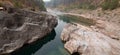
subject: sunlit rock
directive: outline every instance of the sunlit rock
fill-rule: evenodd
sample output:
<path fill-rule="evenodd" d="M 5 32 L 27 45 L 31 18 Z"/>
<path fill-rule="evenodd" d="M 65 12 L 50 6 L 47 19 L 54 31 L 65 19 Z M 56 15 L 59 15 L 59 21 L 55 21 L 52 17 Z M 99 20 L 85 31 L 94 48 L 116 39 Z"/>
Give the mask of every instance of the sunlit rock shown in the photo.
<path fill-rule="evenodd" d="M 88 27 L 83 26 L 79 24 L 74 25 L 70 24 L 66 25 L 61 35 L 61 39 L 65 42 L 65 46 L 64 46 L 71 54 L 75 54 L 75 53 L 79 55 L 119 55 L 120 53 L 120 49 L 119 45 L 120 47 L 120 42 L 117 40 L 110 38 L 109 36 L 99 32 L 97 32 L 92 29 Z"/>

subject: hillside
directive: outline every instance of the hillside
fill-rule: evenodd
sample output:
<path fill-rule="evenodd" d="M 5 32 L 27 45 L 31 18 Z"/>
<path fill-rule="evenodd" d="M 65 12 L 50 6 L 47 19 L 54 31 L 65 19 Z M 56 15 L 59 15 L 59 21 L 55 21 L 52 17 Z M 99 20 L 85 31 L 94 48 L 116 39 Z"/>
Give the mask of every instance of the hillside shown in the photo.
<path fill-rule="evenodd" d="M 119 2 L 120 0 L 51 0 L 51 2 L 46 3 L 46 6 L 54 8 L 58 8 L 66 10 L 73 9 L 88 9 L 92 10 L 96 9 L 100 7 L 104 10 L 110 10 L 108 9 L 112 10 L 120 6 Z"/>
<path fill-rule="evenodd" d="M 44 2 L 41 0 L 0 0 L 0 6 L 7 7 L 7 8 L 10 7 L 21 8 L 25 8 L 33 10 L 37 10 L 44 11 L 46 10 L 44 6 Z"/>

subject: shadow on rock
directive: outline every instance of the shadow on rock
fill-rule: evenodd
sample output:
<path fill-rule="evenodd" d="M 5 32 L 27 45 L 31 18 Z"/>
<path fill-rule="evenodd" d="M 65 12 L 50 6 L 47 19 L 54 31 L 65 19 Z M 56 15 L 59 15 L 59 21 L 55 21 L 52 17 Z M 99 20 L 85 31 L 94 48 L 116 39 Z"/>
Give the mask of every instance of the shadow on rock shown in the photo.
<path fill-rule="evenodd" d="M 30 55 L 34 53 L 38 50 L 45 44 L 49 42 L 55 38 L 56 34 L 55 30 L 52 30 L 52 32 L 43 38 L 38 40 L 35 42 L 31 44 L 29 44 L 23 45 L 25 46 L 20 49 L 16 51 L 11 53 L 11 55 Z"/>

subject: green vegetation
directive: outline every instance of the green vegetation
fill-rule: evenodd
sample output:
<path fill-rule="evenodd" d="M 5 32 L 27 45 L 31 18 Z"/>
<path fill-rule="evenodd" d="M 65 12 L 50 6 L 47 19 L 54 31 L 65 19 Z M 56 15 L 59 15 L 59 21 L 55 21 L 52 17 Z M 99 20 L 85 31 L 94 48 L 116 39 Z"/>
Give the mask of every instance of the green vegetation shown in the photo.
<path fill-rule="evenodd" d="M 40 6 L 39 4 L 39 9 L 43 11 L 46 11 L 46 9 L 44 5 L 44 2 L 42 1 Z"/>
<path fill-rule="evenodd" d="M 44 5 L 44 2 L 41 0 L 32 0 L 29 2 L 30 3 L 26 5 L 32 4 L 30 5 L 32 9 L 42 11 L 46 11 L 46 9 Z"/>
<path fill-rule="evenodd" d="M 17 8 L 22 8 L 22 4 L 18 1 L 17 0 L 13 0 L 14 6 Z"/>
<path fill-rule="evenodd" d="M 88 3 L 83 3 L 79 5 L 78 8 L 87 9 L 93 10 L 97 8 L 93 5 Z"/>
<path fill-rule="evenodd" d="M 77 9 L 75 8 L 80 9 L 93 10 L 97 8 L 97 7 L 93 5 L 89 4 L 86 4 L 85 3 L 77 5 L 73 4 L 67 7 L 64 7 L 64 11 L 68 11 L 72 9 Z"/>
<path fill-rule="evenodd" d="M 103 10 L 108 10 L 108 9 L 112 10 L 118 7 L 119 5 L 119 0 L 105 0 L 102 4 L 102 6 L 101 6 Z"/>
<path fill-rule="evenodd" d="M 119 2 L 120 0 L 104 0 L 104 1 L 100 3 L 100 2 L 97 4 L 93 4 L 92 0 L 91 2 L 86 1 L 88 2 L 83 2 L 79 3 L 78 1 L 78 3 L 74 3 L 69 6 L 66 8 L 65 7 L 65 11 L 68 10 L 77 8 L 78 9 L 84 9 L 93 10 L 99 7 L 100 7 L 104 10 L 111 10 L 115 9 L 120 6 Z M 97 2 L 96 1 L 96 3 L 97 3 Z"/>
<path fill-rule="evenodd" d="M 81 3 L 79 4 L 72 4 L 66 7 L 63 8 L 65 9 L 63 10 L 68 11 L 72 9 L 80 9 L 93 10 L 97 8 L 97 6 L 95 5 L 90 4 L 92 3 Z"/>
<path fill-rule="evenodd" d="M 44 2 L 41 0 L 27 0 L 29 1 L 25 0 L 12 0 L 11 2 L 13 3 L 14 7 L 19 8 L 26 8 L 30 9 L 34 11 L 39 11 L 37 10 L 42 11 L 46 11 L 46 8 L 44 6 Z"/>
<path fill-rule="evenodd" d="M 40 6 L 39 9 L 42 11 L 46 11 L 46 8 L 44 6 Z"/>
<path fill-rule="evenodd" d="M 2 3 L 0 3 L 0 8 L 2 5 Z"/>

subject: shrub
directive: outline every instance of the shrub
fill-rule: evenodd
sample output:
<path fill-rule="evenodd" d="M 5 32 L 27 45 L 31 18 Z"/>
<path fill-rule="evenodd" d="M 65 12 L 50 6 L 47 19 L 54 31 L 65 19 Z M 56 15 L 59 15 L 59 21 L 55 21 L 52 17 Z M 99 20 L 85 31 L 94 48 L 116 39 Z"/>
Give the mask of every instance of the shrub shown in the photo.
<path fill-rule="evenodd" d="M 80 4 L 76 4 L 78 5 L 74 4 L 73 4 L 69 6 L 68 6 L 66 10 L 78 8 L 79 9 L 87 9 L 92 10 L 96 9 L 96 6 L 93 5 L 88 3 L 82 3 Z"/>
<path fill-rule="evenodd" d="M 108 10 L 108 9 L 112 10 L 118 7 L 119 5 L 119 0 L 105 0 L 102 4 L 102 6 L 101 6 L 103 10 Z"/>
<path fill-rule="evenodd" d="M 41 0 L 31 0 L 30 5 L 32 3 L 31 7 L 35 8 L 35 10 L 44 11 L 46 11 L 46 9 L 44 5 L 44 2 Z"/>
<path fill-rule="evenodd" d="M 16 8 L 22 8 L 22 4 L 18 1 L 17 0 L 13 0 L 13 3 Z"/>
<path fill-rule="evenodd" d="M 81 4 L 80 3 L 79 8 L 86 9 L 88 9 L 93 10 L 97 8 L 95 6 L 88 3 L 89 4 L 85 3 L 87 4 L 83 3 L 85 4 Z"/>
<path fill-rule="evenodd" d="M 46 11 L 46 9 L 44 5 L 44 4 L 43 2 L 40 6 L 39 4 L 39 9 L 42 11 Z"/>

